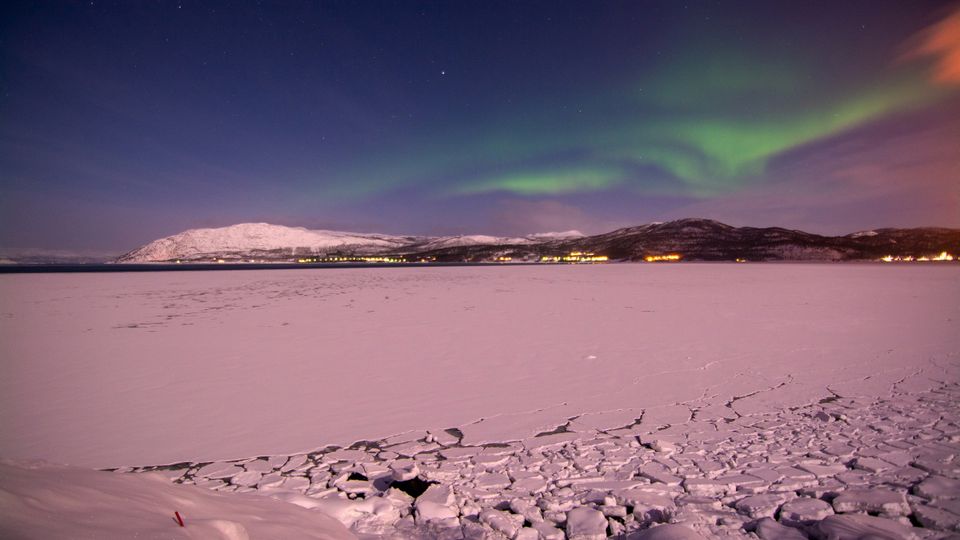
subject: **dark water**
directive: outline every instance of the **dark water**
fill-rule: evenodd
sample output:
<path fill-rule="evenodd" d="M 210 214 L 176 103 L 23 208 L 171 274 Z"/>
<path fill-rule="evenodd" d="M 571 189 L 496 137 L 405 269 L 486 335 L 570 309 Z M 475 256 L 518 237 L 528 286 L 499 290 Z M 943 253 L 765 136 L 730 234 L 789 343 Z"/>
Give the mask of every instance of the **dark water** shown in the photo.
<path fill-rule="evenodd" d="M 221 263 L 171 264 L 165 263 L 131 264 L 22 264 L 0 265 L 0 274 L 41 273 L 82 273 L 192 271 L 270 270 L 301 269 L 388 268 L 444 267 L 449 266 L 499 266 L 538 265 L 544 263 L 512 263 L 508 264 L 455 262 L 445 263 L 430 263 Z"/>

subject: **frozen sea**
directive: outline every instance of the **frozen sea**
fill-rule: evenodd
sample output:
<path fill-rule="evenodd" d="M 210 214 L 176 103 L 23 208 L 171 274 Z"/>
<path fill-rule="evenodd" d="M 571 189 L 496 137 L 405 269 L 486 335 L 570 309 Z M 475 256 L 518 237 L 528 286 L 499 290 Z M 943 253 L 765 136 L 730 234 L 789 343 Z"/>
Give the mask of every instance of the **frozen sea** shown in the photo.
<path fill-rule="evenodd" d="M 628 425 L 636 419 L 682 421 L 701 411 L 765 412 L 814 403 L 832 396 L 889 396 L 895 383 L 923 390 L 956 379 L 960 334 L 960 269 L 957 265 L 789 264 L 616 264 L 585 266 L 324 269 L 279 271 L 0 275 L 0 457 L 29 458 L 99 468 L 286 455 L 422 430 L 461 429 L 465 445 L 520 440 L 563 426 L 575 416 L 599 429 Z"/>
<path fill-rule="evenodd" d="M 948 538 L 960 528 L 960 265 L 790 264 L 621 264 L 596 266 L 443 267 L 0 275 L 0 536 L 35 538 L 244 538 L 265 537 L 544 540 L 759 538 L 763 539 Z M 172 510 L 183 510 L 186 527 L 175 522 Z"/>

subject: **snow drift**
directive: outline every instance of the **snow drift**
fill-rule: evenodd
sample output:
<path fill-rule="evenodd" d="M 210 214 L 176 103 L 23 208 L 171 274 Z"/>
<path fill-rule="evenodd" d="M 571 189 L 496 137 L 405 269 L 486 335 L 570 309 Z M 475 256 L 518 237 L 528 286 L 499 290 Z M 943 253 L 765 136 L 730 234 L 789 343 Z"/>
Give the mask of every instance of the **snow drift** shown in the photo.
<path fill-rule="evenodd" d="M 256 495 L 222 494 L 194 486 L 175 485 L 160 473 L 125 475 L 38 462 L 19 462 L 4 460 L 0 462 L 0 537 L 8 539 L 32 538 L 49 540 L 83 538 L 114 539 L 152 539 L 243 540 L 263 538 L 290 538 L 320 540 L 345 540 L 355 538 L 341 523 L 321 512 Z M 176 522 L 174 512 L 179 512 L 184 521 L 183 528 Z"/>

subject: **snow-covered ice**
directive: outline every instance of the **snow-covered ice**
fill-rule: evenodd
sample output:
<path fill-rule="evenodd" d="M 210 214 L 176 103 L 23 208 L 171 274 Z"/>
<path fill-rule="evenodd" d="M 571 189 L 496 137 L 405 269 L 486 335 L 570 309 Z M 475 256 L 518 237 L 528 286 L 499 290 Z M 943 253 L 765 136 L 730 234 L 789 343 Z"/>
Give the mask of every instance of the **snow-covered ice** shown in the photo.
<path fill-rule="evenodd" d="M 871 399 L 835 397 L 801 407 L 725 419 L 695 420 L 665 429 L 675 441 L 669 454 L 639 443 L 645 437 L 623 429 L 579 433 L 548 447 L 501 443 L 467 448 L 459 440 L 446 440 L 441 448 L 417 453 L 412 461 L 389 450 L 388 439 L 362 442 L 347 450 L 329 447 L 296 459 L 297 468 L 285 470 L 284 460 L 263 459 L 126 469 L 130 472 L 161 472 L 178 483 L 202 485 L 220 491 L 247 491 L 242 482 L 220 477 L 228 466 L 304 480 L 292 488 L 283 482 L 257 488 L 260 494 L 331 514 L 363 538 L 397 534 L 406 538 L 594 538 L 626 533 L 635 538 L 781 538 L 859 538 L 870 533 L 888 538 L 944 538 L 958 529 L 957 452 L 960 448 L 959 384 L 945 383 L 930 391 L 907 393 L 894 389 L 890 397 Z M 855 464 L 864 456 L 895 456 L 908 455 L 906 465 L 890 464 L 889 475 L 864 474 Z M 853 459 L 842 458 L 826 451 L 842 442 L 855 449 Z M 679 482 L 662 482 L 644 472 L 654 466 Z M 892 418 L 900 418 L 899 430 L 894 434 L 881 428 Z M 398 480 L 393 471 L 413 471 L 418 475 Z M 531 480 L 540 483 L 536 490 L 529 489 Z M 913 527 L 912 518 L 926 528 Z"/>
<path fill-rule="evenodd" d="M 162 474 L 120 475 L 74 467 L 32 462 L 0 461 L 0 538 L 56 539 L 60 538 L 145 539 L 245 540 L 260 538 L 293 538 L 323 540 L 346 540 L 354 537 L 341 523 L 319 512 L 312 512 L 296 506 L 249 495 L 227 495 L 192 486 L 175 486 Z M 183 528 L 176 522 L 175 511 L 185 520 Z"/>
<path fill-rule="evenodd" d="M 0 336 L 5 375 L 0 382 L 0 421 L 5 427 L 0 446 L 1 455 L 106 467 L 294 453 L 421 429 L 460 428 L 471 442 L 519 440 L 566 425 L 581 414 L 630 409 L 646 411 L 645 428 L 683 420 L 696 411 L 720 405 L 741 415 L 812 403 L 835 394 L 881 396 L 899 381 L 926 387 L 951 375 L 941 367 L 960 349 L 960 274 L 953 268 L 852 265 L 614 265 L 543 267 L 378 269 L 120 274 L 0 275 L 3 320 Z"/>
<path fill-rule="evenodd" d="M 566 533 L 588 537 L 645 531 L 643 538 L 776 537 L 787 526 L 791 535 L 846 538 L 854 532 L 939 538 L 960 525 L 956 486 L 959 477 L 960 275 L 954 267 L 847 265 L 689 265 L 552 266 L 0 276 L 0 349 L 5 363 L 0 385 L 0 457 L 35 458 L 124 471 L 161 471 L 176 482 L 222 491 L 257 493 L 333 515 L 361 536 L 563 538 Z"/>

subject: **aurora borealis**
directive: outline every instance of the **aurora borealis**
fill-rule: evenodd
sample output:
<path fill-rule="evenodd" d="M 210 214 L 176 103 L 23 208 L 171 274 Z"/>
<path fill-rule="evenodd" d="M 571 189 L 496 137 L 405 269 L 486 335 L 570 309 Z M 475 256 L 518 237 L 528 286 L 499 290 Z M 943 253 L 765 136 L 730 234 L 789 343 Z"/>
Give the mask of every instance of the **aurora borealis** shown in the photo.
<path fill-rule="evenodd" d="M 258 221 L 322 228 L 416 234 L 519 234 L 576 228 L 592 233 L 632 224 L 684 217 L 710 217 L 738 225 L 775 225 L 833 234 L 884 226 L 960 226 L 960 4 L 953 2 L 464 2 L 131 3 L 94 1 L 82 3 L 10 2 L 1 7 L 0 246 L 121 250 L 186 228 Z"/>

